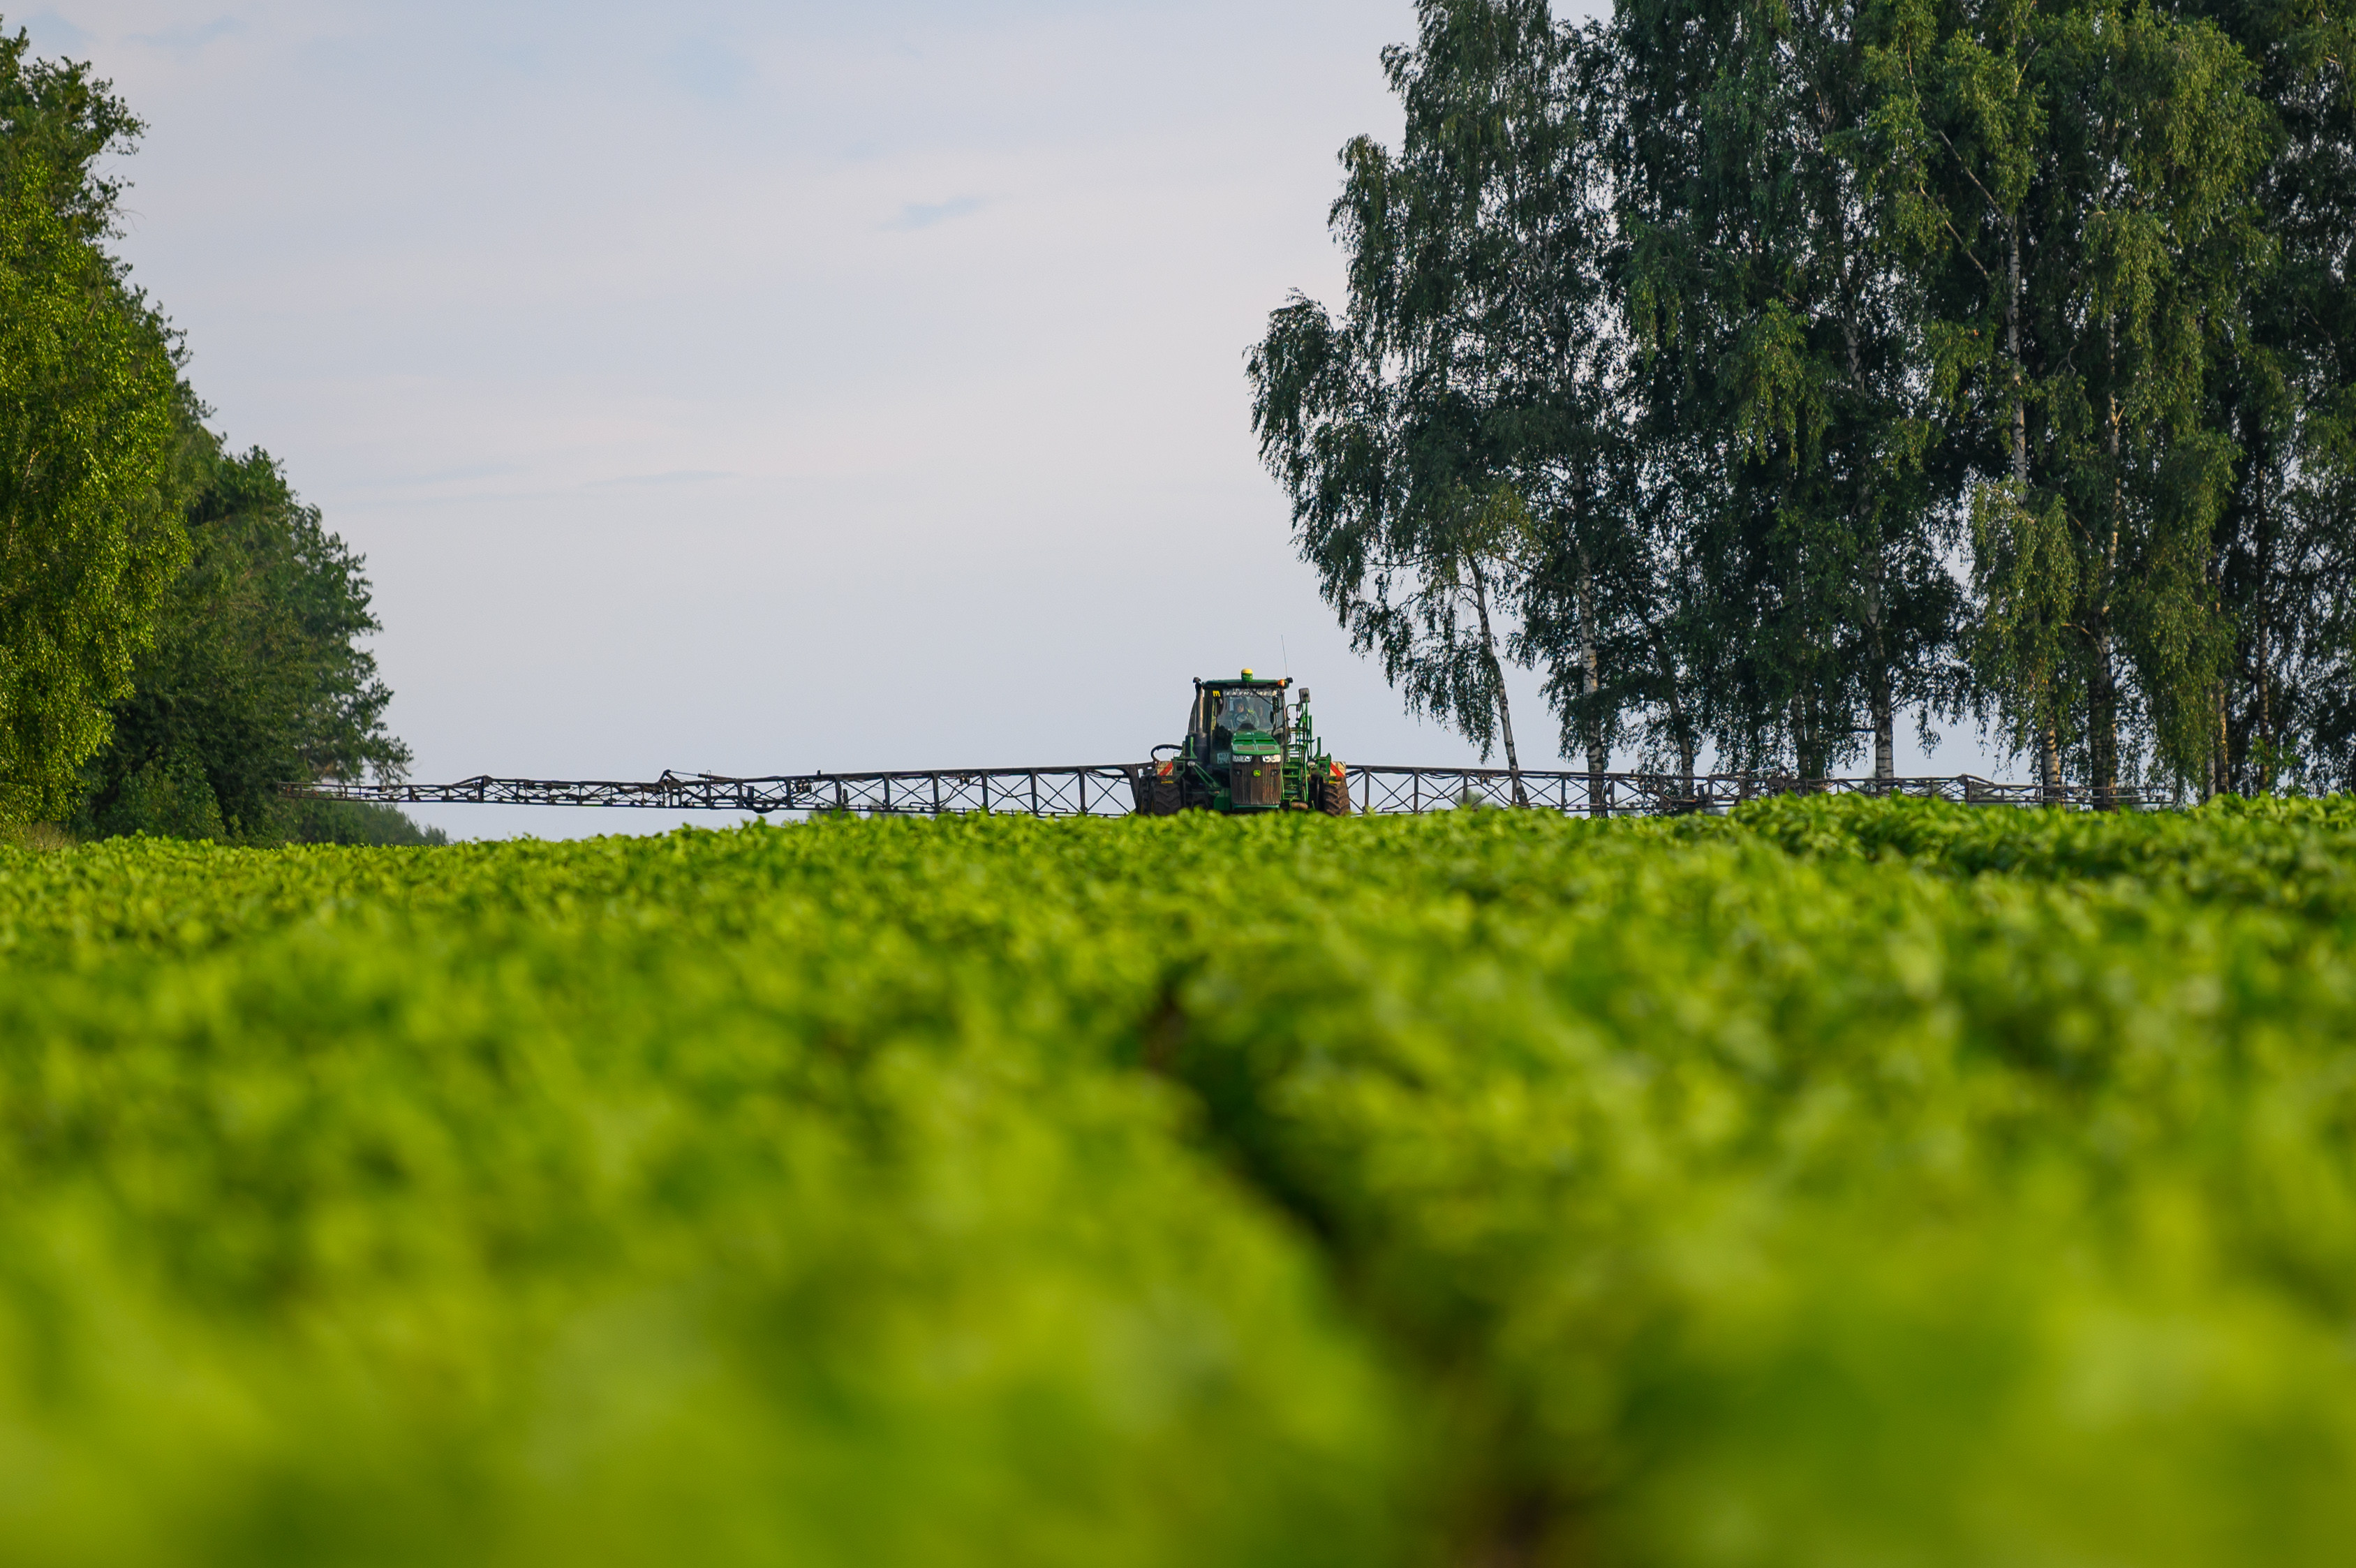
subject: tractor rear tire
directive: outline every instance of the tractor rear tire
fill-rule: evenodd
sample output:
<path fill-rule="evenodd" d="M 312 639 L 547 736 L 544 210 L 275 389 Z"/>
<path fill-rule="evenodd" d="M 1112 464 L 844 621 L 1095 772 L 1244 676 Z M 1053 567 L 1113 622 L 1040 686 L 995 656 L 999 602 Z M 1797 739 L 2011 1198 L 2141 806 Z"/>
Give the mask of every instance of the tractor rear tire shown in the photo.
<path fill-rule="evenodd" d="M 1348 816 L 1352 810 L 1346 776 L 1337 771 L 1318 779 L 1317 806 L 1319 810 L 1330 816 Z"/>
<path fill-rule="evenodd" d="M 1148 813 L 1156 816 L 1171 816 L 1178 814 L 1183 806 L 1180 781 L 1173 777 L 1157 776 L 1151 780 Z"/>

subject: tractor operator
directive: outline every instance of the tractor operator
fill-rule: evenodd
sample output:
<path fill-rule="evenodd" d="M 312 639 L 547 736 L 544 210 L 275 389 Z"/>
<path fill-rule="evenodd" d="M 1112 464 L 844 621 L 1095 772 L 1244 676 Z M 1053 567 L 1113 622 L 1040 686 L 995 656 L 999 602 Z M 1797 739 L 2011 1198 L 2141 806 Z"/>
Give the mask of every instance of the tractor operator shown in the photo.
<path fill-rule="evenodd" d="M 1232 732 L 1248 731 L 1273 732 L 1276 726 L 1273 716 L 1273 700 L 1268 693 L 1245 691 L 1230 691 L 1226 695 L 1221 726 Z"/>

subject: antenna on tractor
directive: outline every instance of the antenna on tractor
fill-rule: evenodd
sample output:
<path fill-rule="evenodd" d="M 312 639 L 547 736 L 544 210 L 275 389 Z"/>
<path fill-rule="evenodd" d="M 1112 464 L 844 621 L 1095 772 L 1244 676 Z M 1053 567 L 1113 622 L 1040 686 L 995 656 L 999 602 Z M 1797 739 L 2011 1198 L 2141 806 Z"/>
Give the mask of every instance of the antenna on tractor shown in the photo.
<path fill-rule="evenodd" d="M 1290 682 L 1289 650 L 1285 644 L 1285 639 L 1280 636 L 1280 642 L 1284 660 L 1284 667 L 1286 679 Z"/>

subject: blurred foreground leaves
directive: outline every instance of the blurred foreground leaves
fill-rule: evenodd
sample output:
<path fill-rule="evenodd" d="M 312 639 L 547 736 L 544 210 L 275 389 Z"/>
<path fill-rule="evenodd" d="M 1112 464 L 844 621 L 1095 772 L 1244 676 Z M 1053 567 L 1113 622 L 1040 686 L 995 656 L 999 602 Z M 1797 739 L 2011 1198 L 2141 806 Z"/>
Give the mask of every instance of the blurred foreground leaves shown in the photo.
<path fill-rule="evenodd" d="M 0 1539 L 26 1563 L 368 1562 L 2064 1563 L 2335 1561 L 2356 1516 L 2356 810 L 2335 800 L 2109 819 L 1860 802 L 1778 802 L 1730 822 L 1591 824 L 1503 812 L 1407 820 L 847 822 L 569 844 L 245 851 L 134 840 L 0 858 Z"/>

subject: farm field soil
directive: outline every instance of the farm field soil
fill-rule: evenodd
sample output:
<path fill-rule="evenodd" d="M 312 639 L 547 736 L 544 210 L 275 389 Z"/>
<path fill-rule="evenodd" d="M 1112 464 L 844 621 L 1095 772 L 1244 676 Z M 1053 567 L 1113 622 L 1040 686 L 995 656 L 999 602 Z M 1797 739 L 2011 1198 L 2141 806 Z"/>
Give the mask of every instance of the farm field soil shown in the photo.
<path fill-rule="evenodd" d="M 1591 823 L 1493 811 L 1411 820 L 852 821 L 561 844 L 245 851 L 138 840 L 0 858 L 0 1560 L 10 1563 L 2133 1564 L 2345 1562 L 2356 1499 L 2356 803 L 2330 800 L 2119 819 L 1875 801 L 1774 801 L 1726 820 Z"/>

